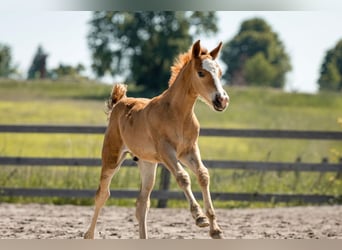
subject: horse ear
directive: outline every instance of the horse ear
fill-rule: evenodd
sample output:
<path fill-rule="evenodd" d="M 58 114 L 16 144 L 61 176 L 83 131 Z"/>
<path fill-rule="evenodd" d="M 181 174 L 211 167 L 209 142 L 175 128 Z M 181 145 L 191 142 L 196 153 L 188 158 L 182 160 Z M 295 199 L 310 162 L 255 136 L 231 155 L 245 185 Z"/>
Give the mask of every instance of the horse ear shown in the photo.
<path fill-rule="evenodd" d="M 199 40 L 195 42 L 192 47 L 192 57 L 194 58 L 198 58 L 200 55 L 201 51 L 200 40 Z"/>
<path fill-rule="evenodd" d="M 220 42 L 218 46 L 210 52 L 210 54 L 213 60 L 215 60 L 220 52 L 220 51 L 222 47 L 222 42 Z"/>

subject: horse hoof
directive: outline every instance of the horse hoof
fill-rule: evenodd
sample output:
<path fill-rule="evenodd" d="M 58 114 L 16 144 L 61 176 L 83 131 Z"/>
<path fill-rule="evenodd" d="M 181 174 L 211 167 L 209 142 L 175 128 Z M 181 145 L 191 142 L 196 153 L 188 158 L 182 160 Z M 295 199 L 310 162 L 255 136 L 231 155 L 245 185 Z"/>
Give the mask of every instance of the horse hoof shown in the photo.
<path fill-rule="evenodd" d="M 86 232 L 84 235 L 84 239 L 94 239 L 94 234 L 89 232 Z"/>
<path fill-rule="evenodd" d="M 216 239 L 223 239 L 223 234 L 222 230 L 218 229 L 210 231 L 210 234 L 211 238 Z"/>
<path fill-rule="evenodd" d="M 200 216 L 202 217 L 198 217 L 196 220 L 196 225 L 199 227 L 208 227 L 210 225 L 209 222 L 208 218 L 204 216 Z"/>

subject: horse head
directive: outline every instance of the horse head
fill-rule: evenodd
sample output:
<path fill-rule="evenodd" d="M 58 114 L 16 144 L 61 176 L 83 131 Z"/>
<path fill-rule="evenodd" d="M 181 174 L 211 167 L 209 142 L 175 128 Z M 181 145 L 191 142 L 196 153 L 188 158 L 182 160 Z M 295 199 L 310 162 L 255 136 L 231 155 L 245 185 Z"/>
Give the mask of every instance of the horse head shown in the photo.
<path fill-rule="evenodd" d="M 196 91 L 205 101 L 208 105 L 212 107 L 217 111 L 224 111 L 228 107 L 229 103 L 229 96 L 223 88 L 220 80 L 222 75 L 222 72 L 220 67 L 216 60 L 221 50 L 222 46 L 222 42 L 214 49 L 210 52 L 200 46 L 200 39 L 192 46 L 192 53 L 191 57 L 192 65 L 192 79 L 196 79 L 193 82 L 193 87 Z"/>

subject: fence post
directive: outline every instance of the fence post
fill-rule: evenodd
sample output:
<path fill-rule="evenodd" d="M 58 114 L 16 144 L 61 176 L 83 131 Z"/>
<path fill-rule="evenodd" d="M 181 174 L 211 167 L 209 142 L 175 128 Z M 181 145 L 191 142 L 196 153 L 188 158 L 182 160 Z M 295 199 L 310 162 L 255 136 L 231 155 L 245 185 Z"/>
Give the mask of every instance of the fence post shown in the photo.
<path fill-rule="evenodd" d="M 294 174 L 295 178 L 292 188 L 293 192 L 296 192 L 297 186 L 300 181 L 300 169 L 296 166 L 294 170 Z M 297 163 L 301 163 L 302 161 L 301 157 L 299 156 L 298 156 L 295 161 Z"/>
<path fill-rule="evenodd" d="M 321 172 L 318 178 L 317 185 L 319 185 L 321 183 L 322 179 L 325 174 L 325 172 Z M 322 163 L 326 164 L 330 162 L 329 161 L 328 157 L 323 157 L 322 159 Z"/>
<path fill-rule="evenodd" d="M 161 191 L 165 191 L 169 190 L 170 182 L 170 173 L 163 165 L 160 176 L 161 177 L 160 180 L 159 190 Z M 157 208 L 166 208 L 167 206 L 167 199 L 159 199 L 158 201 Z"/>

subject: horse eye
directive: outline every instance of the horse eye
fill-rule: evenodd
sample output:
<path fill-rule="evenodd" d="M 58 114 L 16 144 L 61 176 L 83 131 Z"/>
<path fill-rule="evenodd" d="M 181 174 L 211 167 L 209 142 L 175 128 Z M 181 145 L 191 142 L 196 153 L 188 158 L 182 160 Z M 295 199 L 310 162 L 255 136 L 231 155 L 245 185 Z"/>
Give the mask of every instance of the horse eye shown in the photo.
<path fill-rule="evenodd" d="M 204 72 L 200 71 L 198 71 L 198 76 L 202 78 L 203 77 L 205 76 Z"/>

